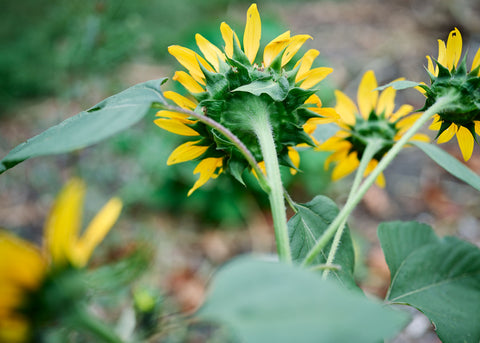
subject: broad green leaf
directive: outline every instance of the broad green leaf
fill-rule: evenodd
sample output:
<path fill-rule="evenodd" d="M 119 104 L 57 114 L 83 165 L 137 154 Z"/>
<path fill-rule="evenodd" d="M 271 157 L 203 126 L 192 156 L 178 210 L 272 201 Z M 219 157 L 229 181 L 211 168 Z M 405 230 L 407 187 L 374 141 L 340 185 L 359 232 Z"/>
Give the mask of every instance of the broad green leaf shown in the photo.
<path fill-rule="evenodd" d="M 421 84 L 421 83 L 416 82 L 407 80 L 400 80 L 398 81 L 394 81 L 385 85 L 377 87 L 375 90 L 383 90 L 389 87 L 391 87 L 397 90 L 401 90 L 415 87 Z"/>
<path fill-rule="evenodd" d="M 234 330 L 240 341 L 250 343 L 281 342 L 350 343 L 368 343 L 380 341 L 384 338 L 393 336 L 407 322 L 405 314 L 388 308 L 355 292 L 350 291 L 328 280 L 324 280 L 316 273 L 298 267 L 276 262 L 261 261 L 250 257 L 240 257 L 220 269 L 213 279 L 209 295 L 197 314 L 202 319 L 221 323 Z"/>
<path fill-rule="evenodd" d="M 52 127 L 12 149 L 0 162 L 0 173 L 29 158 L 46 155 L 65 153 L 95 144 L 135 124 L 147 114 L 153 103 L 161 103 L 165 101 L 159 86 L 164 83 L 167 79 L 158 79 L 136 85 L 116 95 L 109 97 L 90 109 L 65 120 L 59 124 Z"/>
<path fill-rule="evenodd" d="M 315 244 L 318 239 L 328 227 L 330 223 L 334 220 L 339 211 L 335 203 L 327 197 L 323 196 L 316 196 L 313 200 L 305 204 L 297 204 L 297 213 L 288 221 L 289 237 L 293 260 L 300 263 Z M 333 263 L 342 267 L 339 271 L 332 270 L 328 275 L 334 278 L 346 287 L 352 289 L 358 288 L 354 280 L 354 250 L 349 230 L 347 225 L 341 239 L 341 243 L 338 249 Z M 327 263 L 326 262 L 331 246 L 330 242 L 321 254 L 318 255 L 314 261 L 315 265 Z"/>
<path fill-rule="evenodd" d="M 421 243 L 413 243 L 414 237 L 407 237 L 418 223 L 407 223 L 403 226 L 397 223 L 385 224 L 379 227 L 379 234 L 381 242 L 387 261 L 395 261 L 396 271 L 391 274 L 391 284 L 386 299 L 389 303 L 410 305 L 423 312 L 432 322 L 440 339 L 446 343 L 466 342 L 471 343 L 479 343 L 480 337 L 480 248 L 454 237 L 447 237 L 443 239 L 433 238 L 433 231 L 429 234 L 424 227 L 416 227 L 423 232 L 417 236 Z M 400 246 L 395 249 L 389 249 L 395 241 Z"/>
<path fill-rule="evenodd" d="M 242 86 L 237 88 L 233 90 L 234 92 L 238 91 L 245 92 L 258 96 L 262 94 L 266 94 L 270 96 L 273 100 L 278 101 L 282 101 L 288 96 L 289 85 L 287 80 L 284 76 L 275 81 L 271 79 L 265 80 L 257 80 L 252 82 L 247 85 Z"/>
<path fill-rule="evenodd" d="M 409 143 L 418 147 L 425 153 L 434 161 L 447 171 L 456 177 L 465 182 L 474 188 L 480 191 L 480 176 L 478 175 L 463 164 L 458 160 L 437 146 L 432 144 L 421 142 L 417 142 L 413 141 Z"/>
<path fill-rule="evenodd" d="M 379 224 L 378 235 L 383 250 L 389 253 L 384 255 L 392 276 L 396 274 L 398 268 L 410 253 L 424 245 L 439 242 L 439 239 L 428 225 L 416 222 L 406 222 L 397 221 Z"/>

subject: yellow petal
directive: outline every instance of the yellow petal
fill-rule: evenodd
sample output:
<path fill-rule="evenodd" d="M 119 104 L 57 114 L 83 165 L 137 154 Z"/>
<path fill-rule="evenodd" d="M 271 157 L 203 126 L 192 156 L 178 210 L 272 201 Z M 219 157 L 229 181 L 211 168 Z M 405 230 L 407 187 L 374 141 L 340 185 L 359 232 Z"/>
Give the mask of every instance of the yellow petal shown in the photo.
<path fill-rule="evenodd" d="M 332 173 L 332 181 L 336 181 L 348 175 L 354 171 L 359 165 L 359 161 L 357 157 L 357 152 L 353 152 L 348 155 L 346 159 L 341 160 L 334 169 Z"/>
<path fill-rule="evenodd" d="M 234 36 L 238 46 L 240 47 L 240 42 L 237 35 L 235 33 L 230 27 L 229 25 L 224 22 L 222 22 L 220 28 L 223 40 L 224 40 L 225 44 L 225 51 L 226 55 L 230 58 L 232 58 L 233 54 L 233 37 L 234 39 Z"/>
<path fill-rule="evenodd" d="M 437 143 L 440 144 L 447 142 L 451 139 L 452 139 L 455 134 L 457 131 L 457 125 L 452 123 L 448 128 L 444 131 L 440 135 L 437 140 Z"/>
<path fill-rule="evenodd" d="M 352 146 L 351 143 L 345 140 L 345 137 L 342 137 L 342 131 L 341 131 L 336 135 L 331 137 L 321 144 L 319 147 L 320 150 L 329 151 L 345 150 L 349 150 Z"/>
<path fill-rule="evenodd" d="M 35 290 L 39 285 L 45 273 L 46 267 L 46 262 L 39 249 L 35 246 L 0 229 L 0 287 L 4 286 L 8 283 L 15 286 L 30 290 Z M 2 302 L 1 298 L 5 296 L 3 292 L 0 295 L 0 303 Z"/>
<path fill-rule="evenodd" d="M 161 110 L 156 113 L 156 117 L 161 117 L 165 119 L 174 119 L 179 121 L 183 123 L 194 124 L 196 121 L 189 119 L 190 118 L 187 114 L 179 112 L 170 111 L 166 110 Z"/>
<path fill-rule="evenodd" d="M 206 59 L 215 69 L 218 73 L 220 71 L 219 66 L 219 57 L 223 61 L 225 61 L 225 56 L 220 49 L 210 42 L 204 37 L 197 33 L 195 37 L 198 46 L 201 52 L 202 52 Z"/>
<path fill-rule="evenodd" d="M 460 126 L 456 134 L 457 140 L 464 159 L 465 161 L 469 160 L 472 154 L 474 145 L 474 138 L 471 133 L 468 129 L 462 126 Z"/>
<path fill-rule="evenodd" d="M 410 141 L 417 141 L 429 143 L 430 141 L 430 137 L 428 135 L 420 133 L 416 133 L 418 134 L 413 135 L 411 139 L 410 137 Z"/>
<path fill-rule="evenodd" d="M 192 94 L 204 92 L 205 90 L 194 78 L 185 72 L 183 71 L 178 71 L 174 73 L 173 79 L 174 81 L 178 81 L 184 87 Z"/>
<path fill-rule="evenodd" d="M 364 173 L 364 177 L 368 176 L 376 167 L 378 165 L 378 161 L 376 159 L 372 159 L 367 166 L 367 167 Z M 383 173 L 380 173 L 378 177 L 377 177 L 375 181 L 376 185 L 380 187 L 380 188 L 384 188 L 386 184 L 385 178 Z"/>
<path fill-rule="evenodd" d="M 289 44 L 282 57 L 282 66 L 286 65 L 293 57 L 307 40 L 313 38 L 309 35 L 297 35 L 293 37 L 292 37 Z"/>
<path fill-rule="evenodd" d="M 189 190 L 188 195 L 189 196 L 197 189 L 203 185 L 211 178 L 215 178 L 219 175 L 215 171 L 222 166 L 223 162 L 223 158 L 206 158 L 201 161 L 195 168 L 193 173 L 196 174 L 200 173 L 200 177 L 195 183 L 193 187 Z"/>
<path fill-rule="evenodd" d="M 173 101 L 180 107 L 184 108 L 185 109 L 194 110 L 196 107 L 196 103 L 195 103 L 187 98 L 175 92 L 171 91 L 165 91 L 163 94 L 164 97 Z"/>
<path fill-rule="evenodd" d="M 359 107 L 360 113 L 365 120 L 369 117 L 371 111 L 375 109 L 376 107 L 378 96 L 378 91 L 373 90 L 378 87 L 374 72 L 371 69 L 364 74 L 358 88 L 357 97 L 357 102 Z"/>
<path fill-rule="evenodd" d="M 261 31 L 261 22 L 259 13 L 256 4 L 252 4 L 249 8 L 247 12 L 247 16 L 246 23 L 243 40 L 244 50 L 245 54 L 251 63 L 253 63 L 257 54 L 260 45 Z"/>
<path fill-rule="evenodd" d="M 322 106 L 322 102 L 320 98 L 315 94 L 313 94 L 303 103 L 308 104 L 314 104 L 318 106 L 316 107 L 320 107 Z"/>
<path fill-rule="evenodd" d="M 394 122 L 405 116 L 409 114 L 413 111 L 414 107 L 410 105 L 403 105 L 394 113 L 393 113 L 389 119 L 392 122 Z"/>
<path fill-rule="evenodd" d="M 117 220 L 120 214 L 122 207 L 122 201 L 118 198 L 111 198 L 103 207 L 92 220 L 87 228 L 81 238 L 76 241 L 75 248 L 71 256 L 71 261 L 75 267 L 82 267 L 86 265 L 95 248 L 96 248 L 105 237 Z"/>
<path fill-rule="evenodd" d="M 447 67 L 447 50 L 445 44 L 445 42 L 441 40 L 438 40 L 439 47 L 438 52 L 438 60 L 437 58 L 438 63 L 439 63 L 445 67 Z M 436 68 L 436 72 L 435 74 L 437 77 L 438 73 L 438 68 Z"/>
<path fill-rule="evenodd" d="M 82 218 L 83 202 L 85 191 L 85 185 L 80 179 L 71 179 L 64 187 L 58 196 L 50 213 L 45 224 L 44 232 L 47 251 L 50 255 L 52 262 L 56 265 L 62 265 L 68 262 L 69 256 L 76 238 L 79 232 Z"/>
<path fill-rule="evenodd" d="M 348 125 L 354 126 L 356 122 L 355 115 L 358 111 L 356 106 L 354 102 L 346 95 L 342 92 L 338 90 L 335 90 L 336 102 L 335 110 L 340 116 L 342 121 Z"/>
<path fill-rule="evenodd" d="M 328 170 L 330 165 L 332 162 L 336 162 L 344 160 L 348 156 L 349 152 L 349 149 L 343 149 L 333 152 L 325 161 L 324 170 L 326 171 Z"/>
<path fill-rule="evenodd" d="M 199 55 L 193 51 L 187 48 L 176 45 L 168 46 L 169 53 L 175 57 L 181 65 L 185 67 L 196 81 L 205 86 L 204 76 L 199 63 L 201 63 L 203 67 L 212 72 L 215 70 Z"/>
<path fill-rule="evenodd" d="M 462 51 L 462 38 L 460 32 L 456 27 L 450 33 L 447 41 L 446 52 L 447 65 L 448 69 L 453 69 L 451 68 L 456 67 L 460 59 Z"/>
<path fill-rule="evenodd" d="M 332 68 L 324 67 L 320 67 L 309 70 L 304 76 L 304 79 L 300 86 L 300 88 L 307 89 L 311 88 L 317 84 L 333 71 L 333 69 Z"/>
<path fill-rule="evenodd" d="M 10 316 L 7 318 L 0 318 L 0 342 L 11 343 L 22 343 L 29 342 L 29 331 L 28 321 L 21 316 Z"/>
<path fill-rule="evenodd" d="M 473 70 L 480 66 L 480 47 L 477 51 L 475 56 L 473 60 L 471 70 Z M 477 75 L 480 76 L 480 68 Z"/>
<path fill-rule="evenodd" d="M 436 113 L 433 117 L 433 121 L 431 125 L 429 127 L 430 130 L 434 130 L 437 131 L 441 129 L 442 121 L 440 118 L 441 117 L 437 114 Z"/>
<path fill-rule="evenodd" d="M 300 162 L 300 156 L 297 150 L 292 147 L 288 147 L 288 155 L 293 164 L 296 168 L 299 168 Z M 297 172 L 297 170 L 293 168 L 290 168 L 290 171 L 292 175 L 295 175 Z"/>
<path fill-rule="evenodd" d="M 154 120 L 154 123 L 161 128 L 168 131 L 179 135 L 186 136 L 194 137 L 195 136 L 199 136 L 199 133 L 190 127 L 186 125 L 183 121 L 175 119 L 160 118 Z"/>
<path fill-rule="evenodd" d="M 257 164 L 259 168 L 263 173 L 265 176 L 266 174 L 266 170 L 265 161 L 260 161 L 262 162 L 258 162 Z M 252 170 L 253 174 L 258 180 L 258 176 L 255 170 L 253 168 Z"/>
<path fill-rule="evenodd" d="M 479 135 L 480 135 L 480 121 L 474 121 L 475 129 L 476 134 Z"/>
<path fill-rule="evenodd" d="M 201 146 L 195 145 L 201 141 L 189 141 L 178 146 L 170 155 L 167 161 L 167 165 L 171 165 L 173 164 L 180 163 L 188 161 L 193 160 L 199 157 L 208 150 L 208 146 Z"/>
<path fill-rule="evenodd" d="M 430 73 L 436 76 L 437 76 L 438 72 L 438 71 L 435 70 L 432 60 L 430 56 L 426 56 L 427 60 L 427 68 Z M 425 92 L 421 87 L 420 89 L 424 92 Z"/>
<path fill-rule="evenodd" d="M 263 60 L 265 67 L 271 66 L 270 65 L 278 54 L 285 49 L 290 42 L 290 30 L 277 37 L 267 44 L 264 50 Z"/>
<path fill-rule="evenodd" d="M 403 118 L 397 122 L 395 126 L 399 132 L 401 134 L 402 134 L 406 131 L 419 119 L 422 114 L 423 113 L 418 113 Z"/>
<path fill-rule="evenodd" d="M 391 115 L 395 106 L 394 102 L 396 94 L 396 90 L 392 87 L 389 87 L 382 92 L 381 93 L 378 101 L 376 113 L 379 115 L 384 112 L 386 118 L 389 118 Z"/>
<path fill-rule="evenodd" d="M 309 49 L 299 61 L 295 64 L 294 69 L 299 65 L 300 65 L 300 67 L 297 73 L 295 80 L 295 82 L 298 82 L 302 80 L 306 77 L 307 72 L 310 71 L 312 64 L 315 59 L 320 53 L 319 51 L 314 49 Z"/>

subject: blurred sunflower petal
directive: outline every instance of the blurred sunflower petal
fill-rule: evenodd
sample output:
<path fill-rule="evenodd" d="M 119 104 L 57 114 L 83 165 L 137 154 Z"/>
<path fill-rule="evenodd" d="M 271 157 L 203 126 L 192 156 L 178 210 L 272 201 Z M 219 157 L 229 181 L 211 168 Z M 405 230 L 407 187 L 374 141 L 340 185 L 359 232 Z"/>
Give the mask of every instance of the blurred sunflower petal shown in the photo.
<path fill-rule="evenodd" d="M 196 159 L 202 155 L 208 150 L 208 146 L 201 146 L 195 145 L 201 141 L 189 141 L 178 146 L 170 155 L 167 161 L 167 165 L 171 165 L 173 164 L 180 163 Z"/>
<path fill-rule="evenodd" d="M 378 88 L 378 85 L 373 71 L 369 70 L 363 75 L 362 79 L 358 88 L 357 97 L 357 102 L 359 107 L 360 113 L 364 119 L 367 119 L 371 111 L 376 108 L 378 96 L 378 91 L 373 89 Z"/>

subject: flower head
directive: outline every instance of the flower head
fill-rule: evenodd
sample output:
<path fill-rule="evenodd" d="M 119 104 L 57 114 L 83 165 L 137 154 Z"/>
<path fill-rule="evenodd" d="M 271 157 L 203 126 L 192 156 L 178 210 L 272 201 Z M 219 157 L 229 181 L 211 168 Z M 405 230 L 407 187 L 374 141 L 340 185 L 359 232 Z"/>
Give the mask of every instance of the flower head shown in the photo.
<path fill-rule="evenodd" d="M 435 66 L 431 57 L 427 55 L 427 68 L 431 81 L 430 87 L 423 85 L 419 86 L 419 90 L 427 97 L 424 109 L 428 108 L 439 98 L 443 96 L 452 96 L 456 99 L 443 110 L 435 115 L 430 129 L 437 131 L 438 143 L 444 143 L 456 136 L 464 159 L 468 160 L 472 154 L 476 134 L 480 134 L 480 48 L 476 53 L 470 71 L 467 73 L 466 56 L 460 61 L 462 53 L 462 39 L 460 31 L 456 28 L 450 32 L 447 43 L 439 39 L 438 57 Z"/>
<path fill-rule="evenodd" d="M 326 160 L 325 166 L 327 170 L 332 162 L 336 163 L 332 173 L 332 180 L 338 180 L 353 172 L 358 166 L 368 143 L 374 142 L 380 147 L 369 164 L 365 172 L 365 177 L 373 170 L 383 156 L 404 133 L 408 130 L 418 117 L 416 114 L 410 115 L 413 109 L 411 105 L 403 105 L 394 113 L 396 91 L 391 86 L 380 92 L 376 89 L 378 85 L 373 71 L 366 71 L 360 83 L 357 95 L 357 105 L 346 95 L 340 91 L 335 91 L 336 101 L 335 111 L 329 113 L 323 112 L 326 118 L 318 119 L 312 119 L 309 124 L 314 124 L 328 122 L 335 122 L 340 128 L 336 134 L 328 139 L 320 145 L 318 149 L 333 152 Z M 428 141 L 428 136 L 421 134 L 417 134 L 411 139 Z M 383 173 L 376 180 L 377 185 L 383 187 L 385 183 Z"/>
<path fill-rule="evenodd" d="M 315 92 L 314 87 L 331 72 L 332 68 L 320 67 L 312 69 L 312 65 L 319 52 L 313 49 L 309 50 L 295 64 L 292 59 L 307 40 L 312 38 L 308 35 L 290 35 L 290 31 L 281 34 L 266 45 L 260 56 L 261 20 L 255 3 L 248 8 L 245 28 L 242 41 L 226 22 L 220 24 L 220 32 L 224 42 L 223 49 L 218 48 L 200 34 L 196 34 L 196 42 L 201 54 L 177 45 L 169 46 L 169 51 L 187 71 L 177 71 L 173 77 L 191 94 L 187 97 L 170 91 L 163 94 L 181 108 L 203 114 L 226 127 L 241 140 L 260 164 L 263 160 L 261 149 L 252 128 L 259 112 L 268 112 L 270 122 L 280 163 L 295 169 L 298 165 L 298 157 L 291 149 L 300 144 L 314 145 L 309 135 L 304 131 L 303 126 L 309 118 L 319 116 L 308 109 L 313 105 L 307 101 Z M 214 129 L 184 113 L 167 110 L 157 112 L 156 124 L 165 130 L 192 138 L 173 151 L 166 163 L 171 164 L 194 160 L 200 160 L 194 172 L 201 175 L 189 193 L 190 194 L 204 184 L 211 178 L 215 178 L 221 173 L 227 171 L 238 177 L 248 165 L 245 160 L 229 141 Z"/>
<path fill-rule="evenodd" d="M 88 261 L 95 247 L 100 243 L 111 228 L 120 214 L 122 205 L 119 199 L 113 198 L 107 203 L 93 219 L 81 237 L 80 235 L 81 211 L 85 188 L 81 181 L 76 179 L 69 182 L 60 193 L 45 224 L 44 233 L 44 249 L 35 246 L 4 231 L 0 231 L 0 342 L 25 342 L 29 336 L 29 327 L 37 317 L 46 318 L 48 312 L 47 308 L 41 308 L 41 314 L 38 313 L 38 305 L 34 301 L 44 298 L 40 296 L 51 278 L 59 279 L 71 270 L 84 267 Z M 54 297 L 62 297 L 59 293 Z"/>

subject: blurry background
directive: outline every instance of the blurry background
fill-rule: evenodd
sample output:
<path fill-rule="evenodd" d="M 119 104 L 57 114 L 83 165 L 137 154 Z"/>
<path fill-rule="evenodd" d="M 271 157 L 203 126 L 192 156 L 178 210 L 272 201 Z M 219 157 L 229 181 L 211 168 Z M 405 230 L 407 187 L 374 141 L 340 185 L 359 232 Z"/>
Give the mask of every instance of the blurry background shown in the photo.
<path fill-rule="evenodd" d="M 166 158 L 180 142 L 179 138 L 156 127 L 149 116 L 145 121 L 101 144 L 67 155 L 31 159 L 0 175 L 0 226 L 37 241 L 41 239 L 42 226 L 54 197 L 66 179 L 73 175 L 82 176 L 89 185 L 85 216 L 87 221 L 110 196 L 120 195 L 126 204 L 123 215 L 104 246 L 103 258 L 114 260 L 134 249 L 138 240 L 148 240 L 155 249 L 156 257 L 147 280 L 162 289 L 165 294 L 175 295 L 176 306 L 185 311 L 192 310 L 201 302 L 206 282 L 213 268 L 239 253 L 254 251 L 263 253 L 273 251 L 273 235 L 265 197 L 250 179 L 251 190 L 225 176 L 209 182 L 187 199 L 185 195 L 197 177 L 192 175 L 194 164 L 189 163 L 167 167 Z M 225 20 L 242 36 L 249 1 L 212 0 L 206 1 L 181 0 L 89 1 L 67 0 L 3 0 L 0 22 L 0 158 L 17 144 L 111 95 L 139 82 L 170 76 L 181 67 L 167 52 L 168 45 L 177 44 L 195 49 L 194 35 L 197 31 L 221 47 L 220 23 Z M 340 88 L 355 99 L 357 86 L 364 71 L 373 68 L 381 85 L 401 76 L 414 81 L 427 81 L 425 54 L 437 56 L 437 39 L 446 39 L 451 29 L 458 27 L 470 52 L 469 64 L 480 43 L 480 4 L 475 0 L 406 0 L 384 1 L 379 0 L 301 1 L 257 1 L 262 20 L 262 40 L 264 44 L 289 28 L 293 34 L 308 33 L 314 38 L 304 46 L 320 50 L 319 64 L 333 67 L 334 71 L 321 85 L 324 105 L 334 105 L 333 89 Z M 412 149 L 407 153 L 403 152 L 386 172 L 387 189 L 372 188 L 350 222 L 357 243 L 360 265 L 358 272 L 359 282 L 369 291 L 383 297 L 390 278 L 376 237 L 377 223 L 386 220 L 419 220 L 431 224 L 440 235 L 454 234 L 478 244 L 480 240 L 478 193 L 445 173 L 423 154 Z M 348 191 L 351 179 L 332 184 L 323 168 L 325 154 L 304 150 L 300 167 L 304 172 L 292 177 L 285 173 L 286 182 L 295 201 L 305 202 L 321 192 L 342 204 Z M 427 323 L 422 322 L 401 337 L 400 342 L 435 342 Z M 412 89 L 398 93 L 397 104 L 409 103 L 420 109 L 424 98 Z M 468 165 L 480 173 L 479 147 L 475 147 L 474 154 Z M 461 156 L 454 140 L 443 147 L 457 157 Z M 175 89 L 173 82 L 167 82 L 165 89 Z"/>

